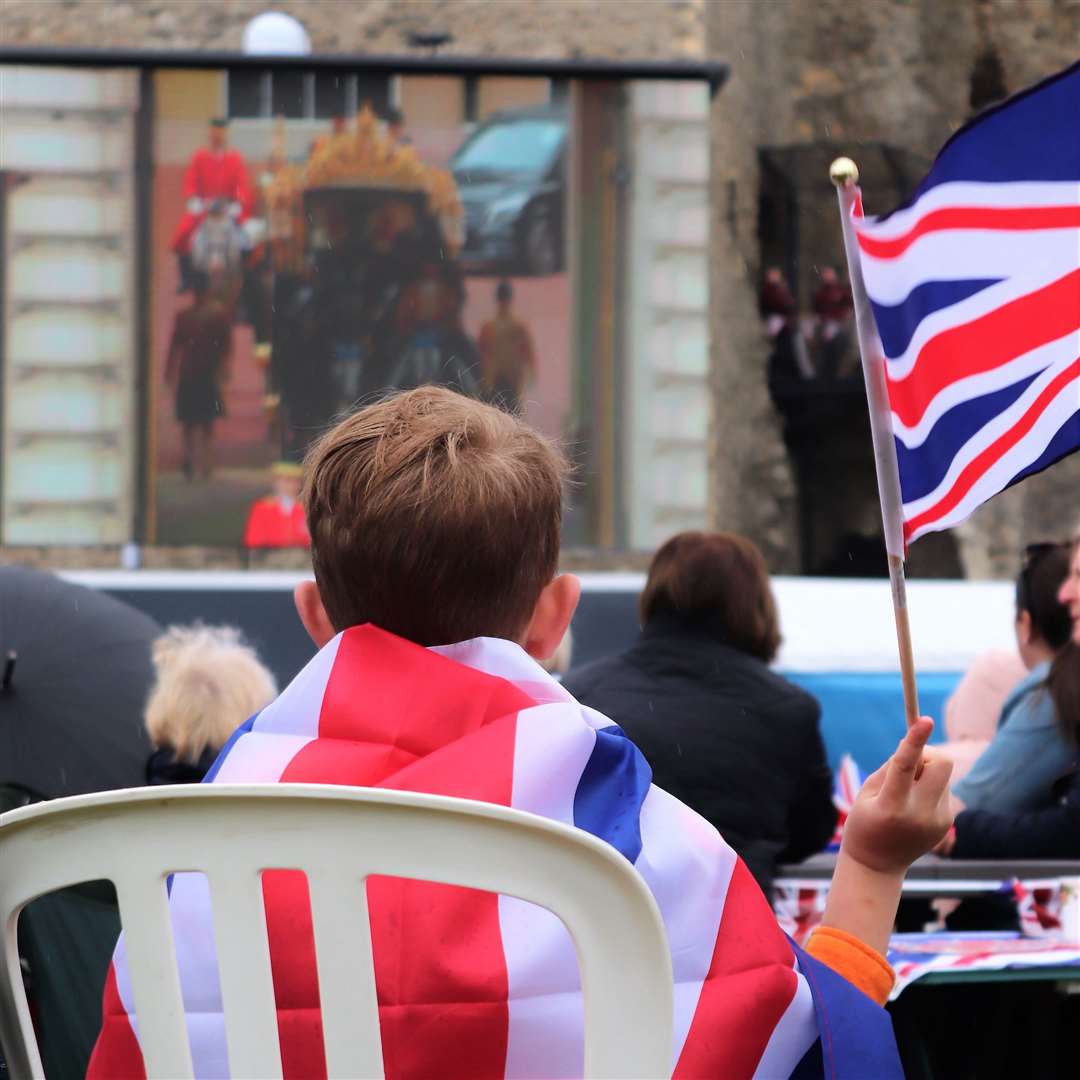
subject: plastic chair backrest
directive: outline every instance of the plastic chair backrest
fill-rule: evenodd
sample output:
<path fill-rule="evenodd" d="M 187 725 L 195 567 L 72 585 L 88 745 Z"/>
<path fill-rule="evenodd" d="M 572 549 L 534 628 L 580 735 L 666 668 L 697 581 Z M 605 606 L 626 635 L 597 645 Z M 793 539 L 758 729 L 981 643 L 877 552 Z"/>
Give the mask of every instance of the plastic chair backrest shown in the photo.
<path fill-rule="evenodd" d="M 116 884 L 141 1046 L 149 1077 L 193 1076 L 167 900 L 166 876 L 182 870 L 206 873 L 210 887 L 231 1076 L 282 1077 L 280 1051 L 260 876 L 263 869 L 298 869 L 308 875 L 328 1076 L 383 1077 L 379 1021 L 364 879 L 373 874 L 454 884 L 518 897 L 551 910 L 566 926 L 577 950 L 585 1007 L 585 1075 L 600 1077 L 657 1077 L 671 1074 L 672 972 L 666 934 L 655 903 L 641 877 L 614 848 L 580 830 L 502 806 L 416 793 L 320 785 L 201 785 L 119 791 L 63 799 L 18 809 L 0 817 L 0 917 L 4 919 L 5 959 L 0 972 L 0 1035 L 13 1078 L 42 1075 L 15 946 L 18 910 L 39 895 L 83 881 L 107 878 Z"/>

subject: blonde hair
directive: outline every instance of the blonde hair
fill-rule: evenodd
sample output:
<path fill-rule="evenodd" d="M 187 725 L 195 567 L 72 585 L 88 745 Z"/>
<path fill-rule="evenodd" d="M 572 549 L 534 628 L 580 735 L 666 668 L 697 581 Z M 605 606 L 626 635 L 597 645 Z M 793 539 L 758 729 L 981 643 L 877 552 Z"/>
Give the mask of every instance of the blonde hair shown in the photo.
<path fill-rule="evenodd" d="M 275 680 L 236 628 L 196 625 L 188 627 L 175 625 L 154 642 L 152 654 L 157 676 L 144 712 L 145 727 L 155 747 L 170 746 L 178 759 L 195 763 L 207 748 L 220 749 L 239 725 L 270 702 L 278 694 Z"/>

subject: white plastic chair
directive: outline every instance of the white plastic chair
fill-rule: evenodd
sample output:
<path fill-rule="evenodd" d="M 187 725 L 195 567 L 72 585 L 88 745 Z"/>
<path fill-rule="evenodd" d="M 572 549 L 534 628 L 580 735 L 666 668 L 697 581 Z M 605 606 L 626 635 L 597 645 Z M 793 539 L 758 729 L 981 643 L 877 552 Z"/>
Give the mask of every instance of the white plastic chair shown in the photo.
<path fill-rule="evenodd" d="M 552 910 L 567 926 L 578 954 L 585 1005 L 585 1074 L 597 1077 L 659 1077 L 671 1074 L 672 972 L 666 934 L 654 900 L 637 872 L 612 847 L 581 831 L 527 813 L 478 802 L 415 793 L 310 785 L 199 785 L 129 790 L 68 798 L 21 808 L 0 816 L 0 917 L 4 919 L 5 959 L 0 976 L 0 1038 L 14 1079 L 43 1075 L 25 996 L 16 945 L 17 914 L 25 904 L 44 893 L 89 880 L 110 879 L 117 889 L 142 1050 L 150 1077 L 193 1076 L 164 881 L 172 871 L 203 871 L 211 890 L 231 1076 L 281 1078 L 281 1063 L 260 874 L 263 869 L 284 868 L 304 870 L 309 882 L 328 1075 L 332 1077 L 383 1077 L 377 1001 L 363 878 L 373 874 L 434 881 L 512 895 Z"/>

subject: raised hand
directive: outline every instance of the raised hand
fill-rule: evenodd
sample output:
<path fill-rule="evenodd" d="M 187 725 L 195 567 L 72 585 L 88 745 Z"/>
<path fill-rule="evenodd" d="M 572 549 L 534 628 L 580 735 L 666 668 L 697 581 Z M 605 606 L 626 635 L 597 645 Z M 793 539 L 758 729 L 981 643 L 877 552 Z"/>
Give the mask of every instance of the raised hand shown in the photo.
<path fill-rule="evenodd" d="M 933 728 L 933 720 L 923 716 L 911 727 L 890 759 L 866 780 L 856 799 L 845 825 L 842 851 L 850 858 L 869 869 L 884 873 L 904 872 L 914 860 L 940 843 L 954 820 L 947 789 L 953 763 L 926 747 Z"/>

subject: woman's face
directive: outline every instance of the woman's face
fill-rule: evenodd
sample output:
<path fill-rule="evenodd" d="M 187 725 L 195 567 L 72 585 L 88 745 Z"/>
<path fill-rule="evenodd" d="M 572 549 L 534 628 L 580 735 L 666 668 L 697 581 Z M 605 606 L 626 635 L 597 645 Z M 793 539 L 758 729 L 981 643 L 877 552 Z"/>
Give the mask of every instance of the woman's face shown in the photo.
<path fill-rule="evenodd" d="M 1059 602 L 1066 606 L 1073 622 L 1072 636 L 1075 643 L 1080 644 L 1080 542 L 1074 545 L 1068 574 L 1059 591 L 1058 596 Z"/>

